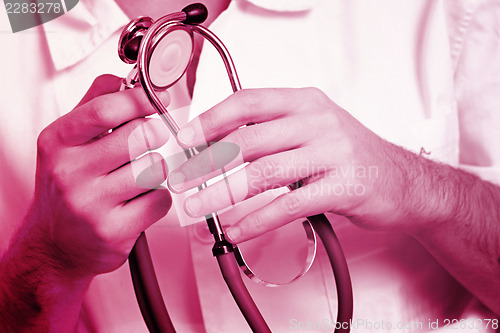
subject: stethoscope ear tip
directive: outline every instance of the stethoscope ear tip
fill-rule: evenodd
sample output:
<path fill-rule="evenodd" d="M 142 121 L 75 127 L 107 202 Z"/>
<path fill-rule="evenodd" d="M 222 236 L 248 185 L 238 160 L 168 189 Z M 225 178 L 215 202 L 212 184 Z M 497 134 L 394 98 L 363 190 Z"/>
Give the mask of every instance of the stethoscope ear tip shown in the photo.
<path fill-rule="evenodd" d="M 139 17 L 131 21 L 127 25 L 123 30 L 120 36 L 118 46 L 118 53 L 121 60 L 126 63 L 130 64 L 134 64 L 137 60 L 139 47 L 141 43 L 142 38 L 146 32 L 149 27 L 153 24 L 153 20 L 149 17 L 143 17 Z"/>
<path fill-rule="evenodd" d="M 130 61 L 137 61 L 138 54 L 140 45 L 142 38 L 142 36 L 136 36 L 126 43 L 124 46 L 123 52 L 125 57 Z"/>
<path fill-rule="evenodd" d="M 183 23 L 190 24 L 199 24 L 203 23 L 206 19 L 208 15 L 208 11 L 206 7 L 201 3 L 195 3 L 189 5 L 182 9 L 182 11 L 186 13 L 186 18 L 183 22 Z"/>

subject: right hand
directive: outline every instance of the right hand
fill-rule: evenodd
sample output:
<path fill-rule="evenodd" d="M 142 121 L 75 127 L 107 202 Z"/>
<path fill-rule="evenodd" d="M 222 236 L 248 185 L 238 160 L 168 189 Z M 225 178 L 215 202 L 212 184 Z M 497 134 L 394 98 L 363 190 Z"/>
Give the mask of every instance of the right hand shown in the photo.
<path fill-rule="evenodd" d="M 39 237 L 35 240 L 42 243 L 52 262 L 64 276 L 72 279 L 91 276 L 115 270 L 124 263 L 139 234 L 167 213 L 171 205 L 171 198 L 167 189 L 158 188 L 167 176 L 166 164 L 159 153 L 149 153 L 137 159 L 139 155 L 163 145 L 168 139 L 168 130 L 160 120 L 144 118 L 154 112 L 142 90 L 134 89 L 117 92 L 122 79 L 109 75 L 98 77 L 81 102 L 74 110 L 58 119 L 43 130 L 38 139 L 38 151 L 34 202 L 28 217 L 31 229 Z M 166 105 L 169 100 L 167 93 L 161 97 Z"/>

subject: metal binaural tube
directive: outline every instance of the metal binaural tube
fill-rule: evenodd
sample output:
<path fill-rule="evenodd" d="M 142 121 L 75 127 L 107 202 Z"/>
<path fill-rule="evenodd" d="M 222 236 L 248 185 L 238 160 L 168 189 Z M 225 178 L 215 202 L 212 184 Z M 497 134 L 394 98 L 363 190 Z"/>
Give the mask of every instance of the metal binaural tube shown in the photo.
<path fill-rule="evenodd" d="M 177 27 L 186 27 L 183 23 L 176 21 L 172 22 L 174 15 L 178 15 L 175 19 L 181 21 L 185 20 L 187 16 L 183 11 L 179 13 L 172 14 L 160 19 L 151 25 L 143 38 L 140 46 L 137 64 L 139 77 L 143 89 L 159 115 L 168 127 L 172 134 L 176 137 L 180 128 L 158 97 L 154 91 L 154 87 L 148 72 L 148 67 L 149 59 L 151 55 L 150 50 L 157 34 L 162 30 L 173 29 Z M 202 26 L 192 25 L 188 26 L 194 31 L 200 34 L 209 41 L 217 50 L 223 60 L 232 88 L 234 92 L 241 90 L 241 85 L 232 59 L 227 49 L 221 41 L 210 31 Z M 217 214 L 215 212 L 206 218 L 212 232 L 217 242 L 225 242 L 224 233 Z M 190 148 L 183 151 L 188 159 L 197 154 L 194 149 Z M 203 185 L 200 189 L 204 188 L 207 185 Z M 228 247 L 224 245 L 224 248 Z"/>
<path fill-rule="evenodd" d="M 206 28 L 202 26 L 192 26 L 193 31 L 197 32 L 210 42 L 216 48 L 224 63 L 230 82 L 233 92 L 236 92 L 242 89 L 233 60 L 224 44 L 222 42 L 216 35 Z"/>

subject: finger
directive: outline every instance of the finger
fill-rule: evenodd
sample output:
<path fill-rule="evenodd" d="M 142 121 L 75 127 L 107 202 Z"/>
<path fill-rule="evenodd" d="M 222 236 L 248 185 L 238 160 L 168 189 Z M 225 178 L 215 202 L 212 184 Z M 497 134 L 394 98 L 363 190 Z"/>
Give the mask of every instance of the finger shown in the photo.
<path fill-rule="evenodd" d="M 96 97 L 114 92 L 116 92 L 120 89 L 123 79 L 123 78 L 108 74 L 104 74 L 96 78 L 93 82 L 91 86 L 84 96 L 80 101 L 76 107 L 80 106 L 88 102 Z"/>
<path fill-rule="evenodd" d="M 230 142 L 240 147 L 244 161 L 249 162 L 261 157 L 296 148 L 303 145 L 308 141 L 315 138 L 317 134 L 312 131 L 305 131 L 304 128 L 308 128 L 309 118 L 302 116 L 294 116 L 270 121 L 240 128 L 229 134 L 221 140 L 224 142 Z M 295 134 L 300 132 L 300 135 Z"/>
<path fill-rule="evenodd" d="M 198 186 L 215 177 L 243 163 L 243 160 L 238 146 L 234 144 L 225 142 L 217 142 L 193 157 L 172 172 L 168 178 L 168 187 L 175 193 L 180 193 L 194 187 Z"/>
<path fill-rule="evenodd" d="M 57 120 L 53 125 L 56 129 L 57 133 L 63 144 L 70 146 L 74 146 L 86 143 L 131 120 L 153 114 L 155 110 L 150 104 L 142 89 L 130 89 L 122 91 L 99 96 L 93 99 L 89 102 L 75 109 Z M 165 91 L 159 94 L 165 104 L 168 104 L 169 98 L 169 94 Z"/>
<path fill-rule="evenodd" d="M 332 197 L 323 194 L 329 189 L 324 188 L 325 183 L 318 181 L 279 196 L 270 203 L 246 216 L 241 220 L 226 230 L 226 234 L 231 242 L 236 243 L 242 242 L 256 237 L 268 231 L 276 229 L 297 219 L 323 213 L 332 209 Z"/>
<path fill-rule="evenodd" d="M 178 133 L 178 140 L 181 145 L 185 147 L 191 147 L 204 144 L 215 140 L 226 135 L 236 129 L 249 123 L 258 123 L 272 120 L 283 117 L 290 114 L 300 114 L 304 107 L 303 103 L 306 98 L 309 98 L 305 89 L 257 89 L 253 90 L 242 90 L 232 95 L 222 102 L 202 114 L 185 125 Z"/>
<path fill-rule="evenodd" d="M 280 188 L 310 176 L 315 172 L 320 172 L 320 168 L 314 168 L 310 166 L 311 154 L 305 148 L 297 150 L 286 152 L 264 157 L 251 163 L 220 181 L 207 187 L 186 199 L 185 204 L 185 209 L 188 215 L 195 217 L 203 216 L 213 212 L 218 211 L 254 196 L 268 190 Z"/>
<path fill-rule="evenodd" d="M 142 194 L 127 202 L 122 206 L 117 207 L 116 214 L 116 223 L 120 224 L 116 228 L 120 228 L 124 234 L 136 233 L 137 235 L 165 216 L 169 210 L 172 204 L 172 200 L 169 191 L 166 189 L 155 189 Z M 124 223 L 124 221 L 129 221 L 129 223 Z"/>
<path fill-rule="evenodd" d="M 127 164 L 111 173 L 104 178 L 103 186 L 105 190 L 104 196 L 113 198 L 112 200 L 113 204 L 118 204 L 132 200 L 136 197 L 160 186 L 167 176 L 167 165 L 161 154 L 157 153 L 149 153 Z"/>
<path fill-rule="evenodd" d="M 169 188 L 174 192 L 179 193 L 195 187 L 245 162 L 249 162 L 264 156 L 270 155 L 296 148 L 315 137 L 315 133 L 306 132 L 301 135 L 292 135 L 295 129 L 307 126 L 307 120 L 302 117 L 292 117 L 259 124 L 248 127 L 241 128 L 230 134 L 220 141 L 212 145 L 201 153 L 193 157 L 172 172 L 169 176 Z M 231 152 L 241 152 L 238 156 L 231 157 Z"/>
<path fill-rule="evenodd" d="M 157 119 L 138 118 L 120 127 L 109 134 L 82 147 L 87 151 L 91 152 L 92 157 L 87 163 L 87 168 L 98 174 L 107 174 L 143 154 L 147 152 L 158 148 L 165 144 L 168 140 L 169 132 L 167 128 L 161 120 Z"/>

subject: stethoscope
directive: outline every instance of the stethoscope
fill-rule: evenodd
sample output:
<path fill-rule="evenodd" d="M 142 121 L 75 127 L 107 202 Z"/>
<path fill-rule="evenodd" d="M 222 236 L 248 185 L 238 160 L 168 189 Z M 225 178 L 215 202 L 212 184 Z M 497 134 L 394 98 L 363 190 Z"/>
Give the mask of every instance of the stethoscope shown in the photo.
<path fill-rule="evenodd" d="M 157 91 L 164 90 L 172 86 L 184 75 L 192 60 L 194 51 L 194 33 L 198 33 L 215 47 L 223 60 L 233 92 L 242 90 L 231 55 L 218 37 L 200 24 L 204 22 L 208 14 L 205 6 L 201 4 L 193 4 L 186 7 L 181 11 L 164 16 L 155 21 L 148 17 L 139 17 L 131 21 L 123 30 L 120 37 L 118 51 L 120 58 L 126 63 L 135 65 L 131 72 L 123 81 L 122 89 L 129 89 L 140 83 L 150 102 L 173 135 L 177 136 L 179 127 L 157 95 Z M 267 281 L 258 277 L 246 263 L 238 247 L 227 241 L 217 213 L 213 213 L 205 217 L 209 230 L 215 241 L 212 251 L 218 262 L 224 279 L 232 295 L 251 329 L 255 332 L 271 332 L 260 312 L 253 301 L 242 279 L 240 270 L 256 283 L 273 287 L 281 284 Z M 348 268 L 342 249 L 329 221 L 324 214 L 311 216 L 303 223 L 308 243 L 308 252 L 303 270 L 289 282 L 293 282 L 305 274 L 311 266 L 316 252 L 316 240 L 314 230 L 319 236 L 329 257 L 335 278 L 338 300 L 338 312 L 334 332 L 349 332 L 352 318 L 353 304 L 352 288 Z M 145 234 L 142 232 L 129 256 L 129 263 L 135 291 L 142 315 L 150 332 L 175 332 L 164 303 L 156 277 Z M 183 150 L 187 159 L 199 153 L 195 148 Z M 288 187 L 292 190 L 302 185 L 299 182 Z M 168 63 L 161 60 L 166 58 L 171 59 Z"/>

